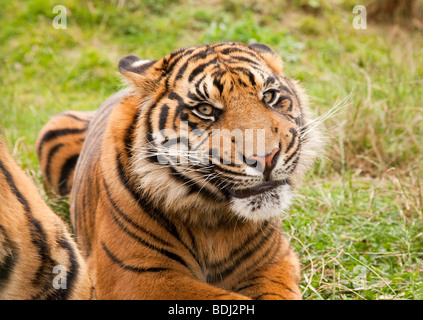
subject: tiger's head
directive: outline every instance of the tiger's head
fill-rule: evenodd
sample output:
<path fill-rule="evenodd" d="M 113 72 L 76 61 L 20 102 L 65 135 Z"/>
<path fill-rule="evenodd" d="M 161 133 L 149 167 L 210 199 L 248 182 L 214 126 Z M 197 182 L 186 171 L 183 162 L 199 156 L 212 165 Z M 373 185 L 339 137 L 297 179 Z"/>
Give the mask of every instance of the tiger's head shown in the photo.
<path fill-rule="evenodd" d="M 120 61 L 119 70 L 131 87 L 132 95 L 140 95 L 138 116 L 134 131 L 135 138 L 131 147 L 131 166 L 133 183 L 158 206 L 164 207 L 169 214 L 175 214 L 186 220 L 204 222 L 220 221 L 234 217 L 255 221 L 261 221 L 279 216 L 289 207 L 294 189 L 313 160 L 319 143 L 319 133 L 312 124 L 306 94 L 298 83 L 285 77 L 280 56 L 264 44 L 246 44 L 231 42 L 226 42 L 180 49 L 159 60 L 151 61 L 142 60 L 134 56 L 127 56 Z"/>

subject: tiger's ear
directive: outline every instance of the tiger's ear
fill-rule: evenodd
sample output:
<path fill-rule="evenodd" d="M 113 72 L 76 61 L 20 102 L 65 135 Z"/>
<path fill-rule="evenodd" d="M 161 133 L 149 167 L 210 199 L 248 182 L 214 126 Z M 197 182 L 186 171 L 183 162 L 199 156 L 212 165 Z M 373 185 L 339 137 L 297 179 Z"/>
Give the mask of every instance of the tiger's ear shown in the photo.
<path fill-rule="evenodd" d="M 143 60 L 133 55 L 130 55 L 123 58 L 119 61 L 118 68 L 123 77 L 136 87 L 147 89 L 151 89 L 162 75 L 163 73 L 159 65 L 161 60 Z"/>
<path fill-rule="evenodd" d="M 266 62 L 273 71 L 279 75 L 282 75 L 283 63 L 281 58 L 278 53 L 274 51 L 268 46 L 264 44 L 260 43 L 254 43 L 247 46 L 252 49 L 258 53 Z"/>

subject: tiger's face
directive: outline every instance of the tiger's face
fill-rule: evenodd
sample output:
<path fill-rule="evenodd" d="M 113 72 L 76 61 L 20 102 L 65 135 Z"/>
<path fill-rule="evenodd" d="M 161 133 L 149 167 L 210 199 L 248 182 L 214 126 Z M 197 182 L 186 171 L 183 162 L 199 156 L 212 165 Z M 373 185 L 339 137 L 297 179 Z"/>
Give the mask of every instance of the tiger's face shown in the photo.
<path fill-rule="evenodd" d="M 130 55 L 120 61 L 119 70 L 132 83 L 133 93 L 141 95 L 134 143 L 132 147 L 134 180 L 140 189 L 170 211 L 191 220 L 206 220 L 215 217 L 225 219 L 228 214 L 249 220 L 262 221 L 279 215 L 289 207 L 295 186 L 314 157 L 313 145 L 319 135 L 311 130 L 307 99 L 301 87 L 294 81 L 287 79 L 282 72 L 282 63 L 280 57 L 264 44 L 219 43 L 181 49 L 157 61 L 145 61 Z"/>

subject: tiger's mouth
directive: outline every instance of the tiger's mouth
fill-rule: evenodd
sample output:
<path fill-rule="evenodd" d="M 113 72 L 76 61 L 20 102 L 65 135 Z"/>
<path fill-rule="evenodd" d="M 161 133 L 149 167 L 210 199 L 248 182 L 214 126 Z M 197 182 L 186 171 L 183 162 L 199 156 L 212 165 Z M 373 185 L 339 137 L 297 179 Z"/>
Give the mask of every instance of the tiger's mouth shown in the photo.
<path fill-rule="evenodd" d="M 238 198 L 242 199 L 254 196 L 259 195 L 272 190 L 282 185 L 284 185 L 288 183 L 287 179 L 280 181 L 266 181 L 259 185 L 255 186 L 251 188 L 239 189 L 235 189 L 229 190 L 230 195 L 236 198 Z"/>

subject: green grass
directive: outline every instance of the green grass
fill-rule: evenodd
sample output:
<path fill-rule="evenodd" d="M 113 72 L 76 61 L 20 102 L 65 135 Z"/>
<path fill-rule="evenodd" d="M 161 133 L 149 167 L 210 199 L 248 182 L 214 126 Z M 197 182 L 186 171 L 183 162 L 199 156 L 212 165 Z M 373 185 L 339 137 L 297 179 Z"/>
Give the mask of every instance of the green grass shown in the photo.
<path fill-rule="evenodd" d="M 305 299 L 423 299 L 423 181 L 423 108 L 420 103 L 423 96 L 423 36 L 420 31 L 405 30 L 397 26 L 368 24 L 368 30 L 355 30 L 352 26 L 354 0 L 293 0 L 281 5 L 278 1 L 238 0 L 191 1 L 103 1 L 101 5 L 95 2 L 61 1 L 68 8 L 67 29 L 58 31 L 52 27 L 54 1 L 34 0 L 26 3 L 9 0 L 2 0 L 0 18 L 0 130 L 15 158 L 34 180 L 47 201 L 58 214 L 67 220 L 68 210 L 66 199 L 48 199 L 42 189 L 40 173 L 34 149 L 37 134 L 51 115 L 67 110 L 94 110 L 111 94 L 122 87 L 116 64 L 123 55 L 134 54 L 147 59 L 157 59 L 180 47 L 227 40 L 266 43 L 282 55 L 287 75 L 302 81 L 310 96 L 316 115 L 325 113 L 339 100 L 352 95 L 341 111 L 325 122 L 328 144 L 325 156 L 316 165 L 301 188 L 294 208 L 284 220 L 284 231 L 302 260 L 303 274 L 301 285 Z"/>

